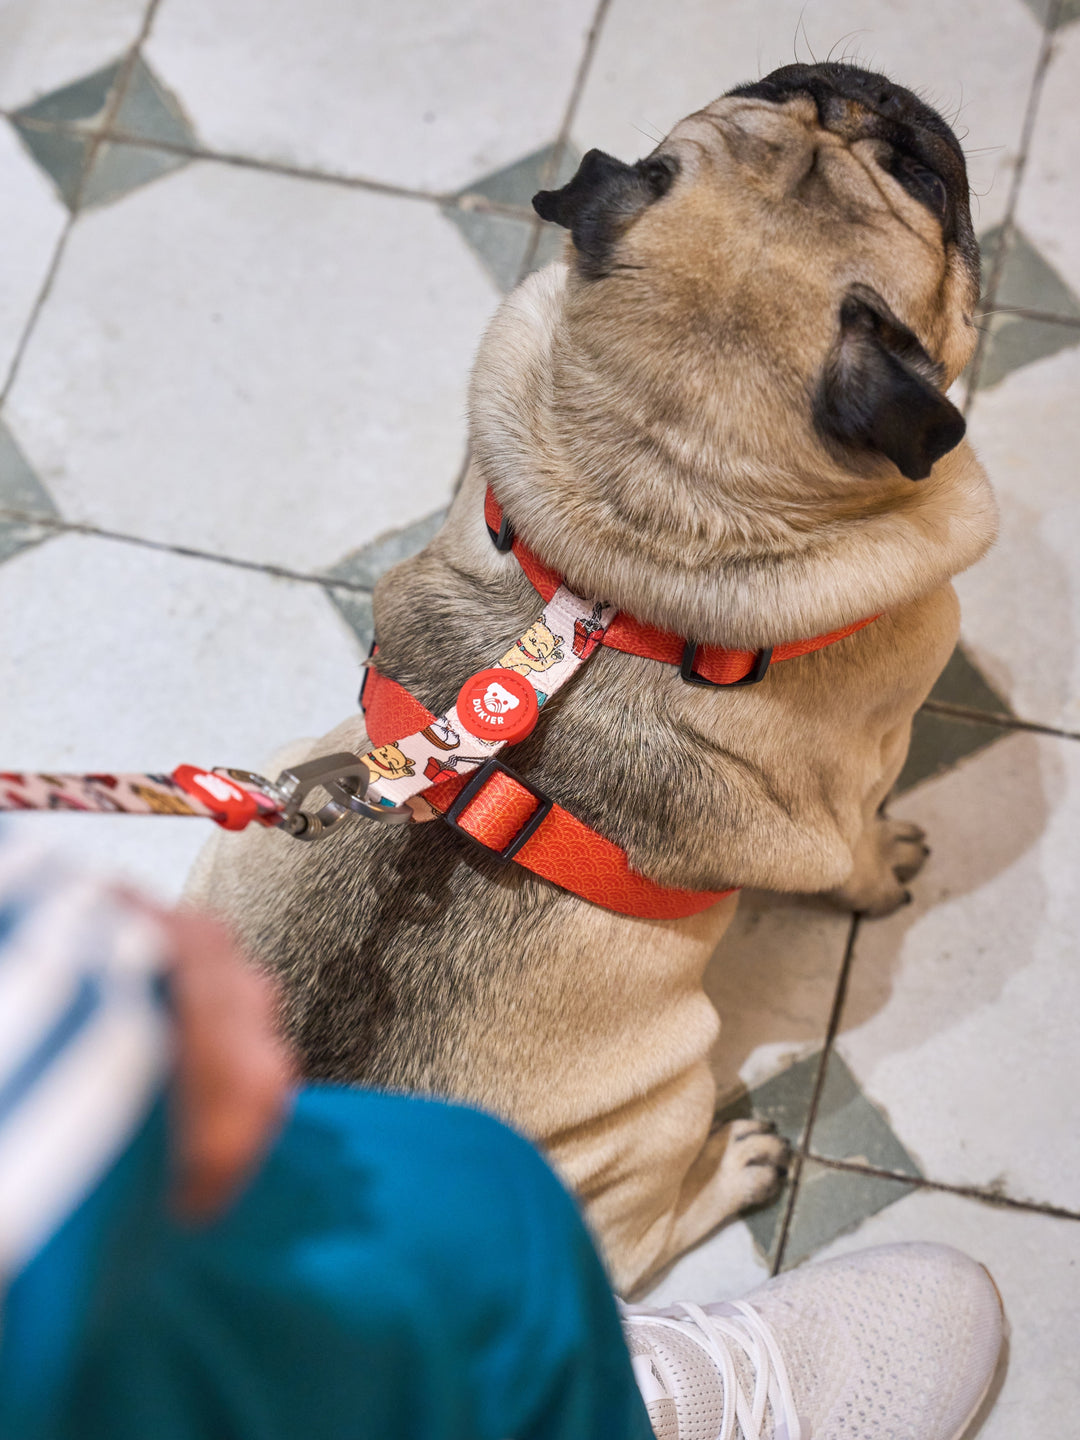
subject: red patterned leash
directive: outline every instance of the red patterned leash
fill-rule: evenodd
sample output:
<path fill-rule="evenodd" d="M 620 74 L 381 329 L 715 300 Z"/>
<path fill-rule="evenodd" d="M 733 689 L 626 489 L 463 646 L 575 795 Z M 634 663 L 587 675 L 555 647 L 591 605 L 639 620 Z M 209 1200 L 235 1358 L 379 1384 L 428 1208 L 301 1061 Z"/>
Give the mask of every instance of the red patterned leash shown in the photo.
<path fill-rule="evenodd" d="M 207 770 L 184 764 L 169 774 L 77 774 L 0 772 L 0 811 L 40 811 L 209 817 L 228 830 L 241 830 L 253 821 L 282 829 L 297 839 L 314 840 L 351 813 L 370 815 L 374 812 L 362 799 L 370 773 L 355 754 L 340 753 L 295 766 L 272 781 L 251 772 L 227 768 Z M 316 815 L 299 809 L 310 793 L 321 787 L 329 798 Z M 386 821 L 399 819 L 379 809 L 377 817 Z"/>

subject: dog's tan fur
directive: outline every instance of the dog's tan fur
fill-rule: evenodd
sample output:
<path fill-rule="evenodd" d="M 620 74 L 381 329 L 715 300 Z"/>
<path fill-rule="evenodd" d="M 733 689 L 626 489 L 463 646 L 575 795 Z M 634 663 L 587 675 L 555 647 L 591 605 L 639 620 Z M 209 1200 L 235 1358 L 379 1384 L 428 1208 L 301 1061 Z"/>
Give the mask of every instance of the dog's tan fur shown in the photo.
<path fill-rule="evenodd" d="M 879 455 L 835 446 L 815 430 L 812 398 L 837 343 L 837 311 L 852 286 L 872 288 L 953 380 L 973 349 L 977 276 L 930 212 L 884 176 L 857 105 L 825 130 L 808 96 L 776 102 L 731 96 L 681 123 L 660 149 L 680 164 L 678 184 L 622 227 L 603 277 L 583 275 L 573 257 L 532 277 L 502 305 L 480 350 L 471 393 L 472 464 L 443 530 L 424 552 L 386 575 L 375 593 L 380 667 L 441 713 L 469 673 L 491 664 L 540 612 L 515 558 L 495 552 L 482 521 L 484 487 L 491 484 L 521 536 L 576 589 L 694 640 L 753 648 L 819 634 L 882 611 L 873 625 L 814 655 L 775 665 L 762 685 L 740 690 L 692 689 L 668 666 L 602 649 L 508 758 L 519 771 L 627 850 L 633 866 L 665 885 L 826 892 L 850 908 L 881 914 L 895 907 L 925 854 L 920 831 L 878 813 L 904 761 L 912 717 L 954 647 L 959 619 L 950 578 L 984 553 L 996 527 L 988 486 L 969 445 L 960 443 L 915 484 Z M 715 1092 L 707 1062 L 720 1022 L 701 985 L 705 965 L 734 912 L 734 898 L 679 923 L 623 919 L 510 867 L 501 870 L 438 824 L 392 829 L 356 820 L 309 846 L 267 830 L 217 836 L 199 863 L 189 895 L 230 917 L 257 956 L 286 979 L 287 1019 L 311 1075 L 449 1095 L 492 1108 L 539 1141 L 585 1201 L 619 1287 L 631 1291 L 736 1210 L 773 1192 L 783 1143 L 753 1121 L 712 1132 Z M 371 748 L 360 717 L 287 758 Z"/>

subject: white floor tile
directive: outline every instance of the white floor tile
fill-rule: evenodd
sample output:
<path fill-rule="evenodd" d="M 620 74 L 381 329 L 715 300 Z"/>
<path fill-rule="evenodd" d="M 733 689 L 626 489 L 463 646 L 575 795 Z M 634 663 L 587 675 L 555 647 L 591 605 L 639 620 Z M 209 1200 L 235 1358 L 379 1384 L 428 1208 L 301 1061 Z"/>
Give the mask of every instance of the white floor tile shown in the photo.
<path fill-rule="evenodd" d="M 197 163 L 79 219 L 12 394 L 7 417 L 29 459 L 69 517 L 139 536 L 306 570 L 331 565 L 345 553 L 446 503 L 465 449 L 465 383 L 480 333 L 497 300 L 495 289 L 457 230 L 430 204 L 211 163 Z"/>
<path fill-rule="evenodd" d="M 50 183 L 26 153 L 10 126 L 0 119 L 0 189 L 8 219 L 0 228 L 0 385 L 3 384 L 49 268 L 66 219 L 66 211 Z"/>
<path fill-rule="evenodd" d="M 0 769 L 167 771 L 184 762 L 257 769 L 282 745 L 302 735 L 319 735 L 354 709 L 360 660 L 353 638 L 319 587 L 116 542 L 65 535 L 7 561 L 0 575 Z M 4 826 L 44 834 L 101 868 L 117 867 L 136 874 L 167 894 L 178 891 L 188 863 L 209 830 L 205 822 L 151 817 L 5 816 Z"/>
<path fill-rule="evenodd" d="M 1007 1366 L 1003 1382 L 978 1433 L 978 1440 L 1032 1440 L 1074 1433 L 1080 1372 L 1076 1349 L 1077 1289 L 1080 1278 L 1080 1222 L 1006 1209 L 940 1192 L 921 1191 L 902 1199 L 865 1222 L 854 1235 L 847 1235 L 814 1257 L 818 1260 L 873 1245 L 910 1241 L 930 1241 L 949 1244 L 973 1256 L 989 1269 L 1002 1296 L 1009 1332 Z"/>
<path fill-rule="evenodd" d="M 861 926 L 836 1046 L 870 1100 L 885 1111 L 897 1136 L 930 1179 L 1000 1189 L 1012 1197 L 1080 1209 L 1080 1095 L 1076 1079 L 1076 1015 L 1080 1008 L 1080 979 L 1075 942 L 1080 916 L 1080 744 L 1016 733 L 905 796 L 895 811 L 925 826 L 934 853 L 913 888 L 916 902 L 890 918 Z"/>
<path fill-rule="evenodd" d="M 996 489 L 1001 512 L 1001 536 L 989 555 L 958 580 L 965 645 L 989 681 L 1021 717 L 1070 730 L 1080 730 L 1080 515 L 1080 498 L 1075 479 L 1076 457 L 1080 450 L 1080 349 L 1072 349 L 1025 366 L 976 398 L 971 417 L 971 437 Z"/>
<path fill-rule="evenodd" d="M 709 1239 L 678 1260 L 642 1301 L 647 1304 L 659 1307 L 682 1301 L 704 1304 L 738 1297 L 769 1278 L 769 1269 L 756 1250 L 749 1230 L 743 1222 L 736 1221 L 725 1226 Z"/>
<path fill-rule="evenodd" d="M 1077 128 L 1077 85 L 1080 74 L 1080 26 L 1073 25 L 1057 33 L 1040 100 L 1029 158 L 1018 202 L 1017 221 L 1056 270 L 1080 296 L 1080 192 L 1075 159 Z"/>
<path fill-rule="evenodd" d="M 152 65 L 181 99 L 203 141 L 211 147 L 328 171 L 442 192 L 453 191 L 551 141 L 558 131 L 595 9 L 595 0 L 551 0 L 544 5 L 500 4 L 492 0 L 461 0 L 454 5 L 418 0 L 407 6 L 346 5 L 330 0 L 165 0 L 146 53 Z"/>
<path fill-rule="evenodd" d="M 886 71 L 893 79 L 926 96 L 949 118 L 960 108 L 957 131 L 972 150 L 968 165 L 974 192 L 983 197 L 972 204 L 979 231 L 1001 218 L 1021 136 L 1024 109 L 1040 43 L 1040 28 L 1021 0 L 959 0 L 946 6 L 931 0 L 868 7 L 863 0 L 768 0 L 730 0 L 722 6 L 711 0 L 672 0 L 661 6 L 650 0 L 613 0 L 572 130 L 580 150 L 596 145 L 628 160 L 647 152 L 678 120 L 733 87 L 793 61 L 822 60 L 829 54 Z"/>
<path fill-rule="evenodd" d="M 148 0 L 8 0 L 0 9 L 0 106 L 18 108 L 49 92 L 117 60 L 137 38 Z"/>

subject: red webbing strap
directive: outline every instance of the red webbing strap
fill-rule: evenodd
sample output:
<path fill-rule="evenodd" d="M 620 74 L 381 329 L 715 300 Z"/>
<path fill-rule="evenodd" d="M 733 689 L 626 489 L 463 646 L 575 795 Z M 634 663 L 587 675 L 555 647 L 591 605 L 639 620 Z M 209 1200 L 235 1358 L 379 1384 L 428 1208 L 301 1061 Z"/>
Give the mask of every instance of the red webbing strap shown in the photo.
<path fill-rule="evenodd" d="M 627 653 L 674 665 L 681 665 L 687 639 L 637 620 L 625 612 L 619 611 L 604 634 L 602 645 Z M 746 677 L 754 667 L 757 652 L 704 644 L 698 647 L 693 667 L 696 675 L 714 684 L 729 685 Z M 812 653 L 857 632 L 877 619 L 877 614 L 825 635 L 783 643 L 772 650 L 772 663 Z M 512 549 L 527 577 L 545 600 L 549 600 L 562 578 L 542 562 L 515 536 Z M 489 488 L 485 498 L 485 521 L 491 530 L 498 532 L 502 519 L 501 508 Z"/>
<path fill-rule="evenodd" d="M 360 697 L 368 736 L 374 748 L 391 743 L 404 734 L 410 734 L 429 726 L 437 717 L 412 696 L 404 687 L 369 664 Z M 430 792 L 424 794 L 430 799 Z"/>
<path fill-rule="evenodd" d="M 626 853 L 559 806 L 555 805 L 513 858 L 534 873 L 592 903 L 624 915 L 659 920 L 683 918 L 705 910 L 735 892 L 697 892 L 663 887 L 630 869 Z M 496 771 L 458 818 L 458 825 L 483 844 L 498 850 L 505 849 L 536 812 L 539 803 L 533 794 L 511 776 Z M 445 813 L 469 777 L 463 777 L 434 787 L 424 794 L 433 807 Z"/>
<path fill-rule="evenodd" d="M 539 876 L 599 906 L 633 917 L 652 919 L 676 919 L 699 913 L 735 891 L 699 892 L 663 887 L 631 870 L 625 851 L 556 804 L 513 858 Z M 496 771 L 458 817 L 458 825 L 477 841 L 496 851 L 504 851 L 534 815 L 539 803 L 534 795 L 512 777 Z M 393 680 L 370 668 L 365 684 L 363 699 L 368 736 L 375 747 L 390 742 L 404 732 L 427 726 L 437 718 Z M 443 814 L 473 776 L 473 772 L 447 779 L 425 790 L 422 797 Z"/>

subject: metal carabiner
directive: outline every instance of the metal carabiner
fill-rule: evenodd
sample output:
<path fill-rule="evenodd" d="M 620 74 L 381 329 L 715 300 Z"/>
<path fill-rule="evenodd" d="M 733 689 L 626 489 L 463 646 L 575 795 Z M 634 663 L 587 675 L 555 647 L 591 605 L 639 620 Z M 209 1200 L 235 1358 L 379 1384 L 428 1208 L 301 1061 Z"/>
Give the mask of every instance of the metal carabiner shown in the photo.
<path fill-rule="evenodd" d="M 310 842 L 321 838 L 351 815 L 360 815 L 392 824 L 409 823 L 413 817 L 408 805 L 388 807 L 368 802 L 365 797 L 373 776 L 364 762 L 351 752 L 340 752 L 296 765 L 281 772 L 274 784 L 287 801 L 277 826 L 294 838 Z M 314 814 L 299 809 L 309 793 L 319 787 L 327 792 L 330 801 Z"/>

